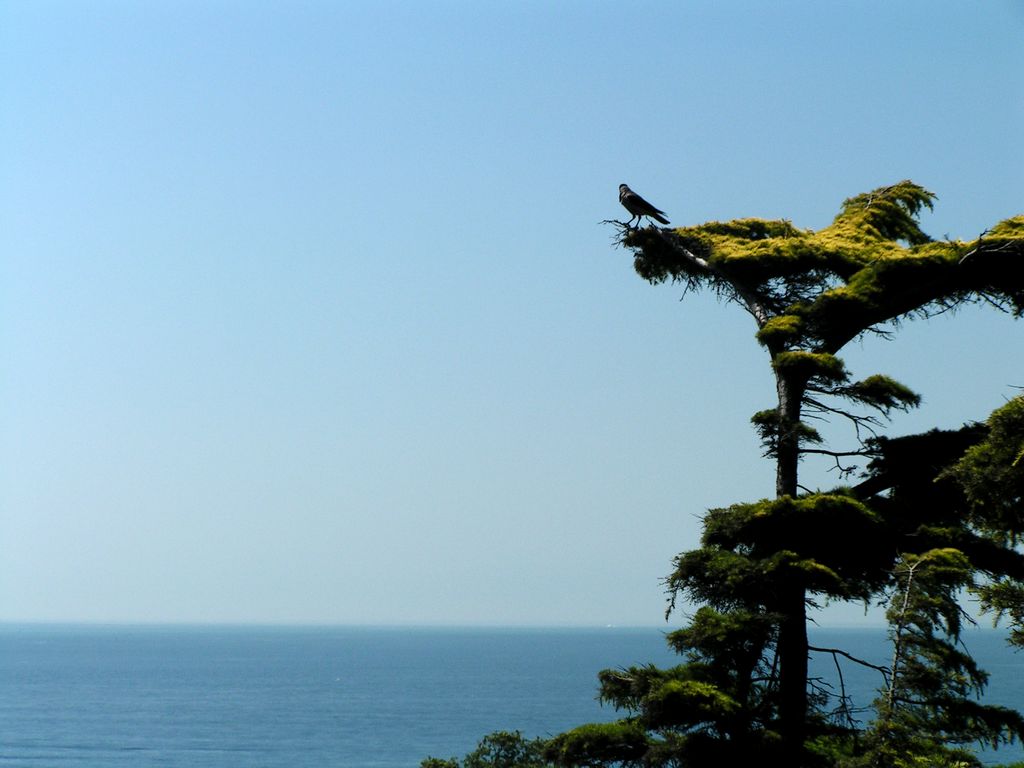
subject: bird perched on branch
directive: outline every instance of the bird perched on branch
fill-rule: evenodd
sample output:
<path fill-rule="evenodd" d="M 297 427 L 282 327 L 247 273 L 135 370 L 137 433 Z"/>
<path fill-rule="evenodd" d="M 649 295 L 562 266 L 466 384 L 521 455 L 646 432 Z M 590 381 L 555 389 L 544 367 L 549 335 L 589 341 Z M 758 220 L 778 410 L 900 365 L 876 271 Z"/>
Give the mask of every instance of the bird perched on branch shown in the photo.
<path fill-rule="evenodd" d="M 664 212 L 656 208 L 634 192 L 625 184 L 619 184 L 619 201 L 632 215 L 629 222 L 636 218 L 638 227 L 644 215 L 666 225 L 670 222 L 663 216 Z"/>

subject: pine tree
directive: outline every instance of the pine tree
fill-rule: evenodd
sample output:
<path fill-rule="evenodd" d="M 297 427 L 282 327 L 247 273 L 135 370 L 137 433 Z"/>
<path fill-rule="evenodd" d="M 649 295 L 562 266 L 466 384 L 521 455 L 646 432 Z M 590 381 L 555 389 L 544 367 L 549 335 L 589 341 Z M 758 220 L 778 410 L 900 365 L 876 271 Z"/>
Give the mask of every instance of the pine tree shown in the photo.
<path fill-rule="evenodd" d="M 790 222 L 747 219 L 676 229 L 622 227 L 622 243 L 633 251 L 636 271 L 651 283 L 677 282 L 688 290 L 707 289 L 747 311 L 757 325 L 756 339 L 767 352 L 776 383 L 775 403 L 751 419 L 776 467 L 775 497 L 708 512 L 700 548 L 680 555 L 667 582 L 673 605 L 679 597 L 701 606 L 687 627 L 669 636 L 685 662 L 670 670 L 642 667 L 601 673 L 601 698 L 629 714 L 613 724 L 584 726 L 556 737 L 548 744 L 547 757 L 560 765 L 708 765 L 770 760 L 790 766 L 808 765 L 856 732 L 840 708 L 830 711 L 827 693 L 809 688 L 807 608 L 822 600 L 869 600 L 892 585 L 901 542 L 916 529 L 908 523 L 895 524 L 868 489 L 804 493 L 797 479 L 801 458 L 810 454 L 831 456 L 838 466 L 849 455 L 880 455 L 870 439 L 891 412 L 917 406 L 919 396 L 891 378 L 876 374 L 854 381 L 838 354 L 847 343 L 867 333 L 887 333 L 902 320 L 929 316 L 971 303 L 986 302 L 1017 315 L 1024 313 L 1024 215 L 1001 222 L 974 242 L 934 241 L 919 228 L 917 216 L 935 197 L 920 186 L 906 181 L 848 199 L 831 225 L 817 232 L 795 228 Z M 816 418 L 849 420 L 856 430 L 858 444 L 850 451 L 832 451 L 809 421 Z M 930 537 L 945 544 L 963 532 L 945 530 Z"/>
<path fill-rule="evenodd" d="M 1024 719 L 1012 709 L 978 703 L 988 678 L 961 645 L 961 626 L 967 618 L 958 600 L 962 589 L 972 586 L 975 568 L 963 551 L 950 547 L 901 556 L 894 571 L 894 585 L 887 609 L 893 653 L 884 691 L 876 704 L 878 715 L 865 736 L 863 755 L 845 765 L 875 768 L 909 768 L 916 765 L 947 766 L 981 765 L 963 746 L 971 743 L 1004 744 L 1024 736 Z"/>
<path fill-rule="evenodd" d="M 889 377 L 874 373 L 855 381 L 838 354 L 847 343 L 871 332 L 886 336 L 902 322 L 981 302 L 1019 316 L 1024 314 L 1024 214 L 1002 222 L 972 242 L 931 240 L 918 226 L 917 216 L 935 197 L 909 180 L 846 200 L 832 224 L 817 232 L 795 228 L 790 222 L 747 219 L 677 229 L 620 227 L 621 243 L 633 251 L 635 270 L 651 283 L 676 282 L 688 290 L 707 289 L 751 315 L 775 376 L 775 402 L 751 418 L 776 471 L 775 496 L 707 512 L 700 547 L 679 555 L 667 580 L 670 614 L 681 599 L 697 607 L 687 626 L 667 636 L 682 662 L 671 669 L 642 666 L 600 672 L 600 699 L 625 713 L 617 722 L 581 725 L 542 744 L 531 741 L 528 765 L 597 766 L 849 765 L 952 764 L 973 759 L 960 746 L 978 739 L 997 744 L 1024 736 L 1024 722 L 1016 712 L 977 703 L 986 676 L 958 645 L 963 613 L 957 600 L 963 588 L 973 590 L 987 610 L 1009 617 L 1018 642 L 1024 643 L 1024 556 L 1016 548 L 1024 532 L 1024 397 L 997 411 L 987 424 L 893 439 L 878 434 L 891 412 L 916 407 L 919 396 Z M 824 601 L 879 601 L 887 603 L 894 657 L 888 668 L 856 659 L 841 648 L 813 648 L 807 640 L 807 609 Z M 876 704 L 878 716 L 865 732 L 852 717 L 846 696 L 818 685 L 808 677 L 808 655 L 813 652 L 874 667 L 887 681 Z M 814 493 L 799 485 L 799 464 L 806 455 L 830 456 L 845 479 L 854 471 L 845 462 L 852 456 L 871 458 L 862 483 Z M 844 419 L 854 427 L 855 444 L 848 450 L 830 450 L 810 421 Z"/>

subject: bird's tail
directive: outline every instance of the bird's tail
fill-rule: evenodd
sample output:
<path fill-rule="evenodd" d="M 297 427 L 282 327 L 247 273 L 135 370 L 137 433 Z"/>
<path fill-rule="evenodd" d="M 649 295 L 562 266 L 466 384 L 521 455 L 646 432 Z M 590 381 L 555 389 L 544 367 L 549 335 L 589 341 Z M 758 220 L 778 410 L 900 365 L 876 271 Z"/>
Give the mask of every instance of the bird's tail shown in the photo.
<path fill-rule="evenodd" d="M 651 214 L 653 218 L 660 222 L 661 224 L 668 225 L 670 222 L 664 216 L 657 214 Z"/>

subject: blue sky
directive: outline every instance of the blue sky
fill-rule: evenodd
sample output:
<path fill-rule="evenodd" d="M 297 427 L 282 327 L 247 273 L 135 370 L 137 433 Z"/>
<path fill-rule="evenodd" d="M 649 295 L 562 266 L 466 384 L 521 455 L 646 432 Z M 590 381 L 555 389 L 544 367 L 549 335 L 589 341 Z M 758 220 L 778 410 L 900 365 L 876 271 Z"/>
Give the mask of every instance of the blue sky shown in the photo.
<path fill-rule="evenodd" d="M 772 476 L 747 419 L 772 401 L 771 379 L 748 318 L 735 308 L 640 281 L 603 219 L 621 218 L 616 185 L 625 181 L 682 225 L 743 216 L 784 217 L 803 227 L 825 227 L 847 196 L 908 177 L 940 195 L 923 225 L 932 235 L 967 239 L 1024 208 L 1024 4 L 995 0 L 984 3 L 924 2 L 588 2 L 0 2 L 0 402 L 0 620 L 540 624 L 658 624 L 665 605 L 660 583 L 674 555 L 696 544 L 703 509 L 772 494 Z M 893 424 L 898 433 L 981 418 L 1024 384 L 1024 325 L 980 309 L 904 327 L 892 343 L 872 338 L 851 346 L 846 360 L 856 374 L 888 372 L 922 393 L 924 406 Z M 827 486 L 836 479 L 810 464 L 804 481 Z"/>

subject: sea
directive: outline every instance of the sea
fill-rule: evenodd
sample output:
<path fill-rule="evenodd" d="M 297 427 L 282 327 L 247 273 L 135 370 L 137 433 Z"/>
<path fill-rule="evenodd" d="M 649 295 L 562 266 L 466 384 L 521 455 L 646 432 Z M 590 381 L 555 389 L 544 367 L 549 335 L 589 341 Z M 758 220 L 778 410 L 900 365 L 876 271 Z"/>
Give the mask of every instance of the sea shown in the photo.
<path fill-rule="evenodd" d="M 461 757 L 475 747 L 481 736 L 497 730 L 517 730 L 529 737 L 549 736 L 583 723 L 611 720 L 622 714 L 596 700 L 598 670 L 650 663 L 668 667 L 680 661 L 666 646 L 663 628 L 490 628 L 0 625 L 0 766 L 52 767 L 165 766 L 176 768 L 416 768 L 425 757 Z M 1006 648 L 1004 634 L 993 629 L 969 632 L 966 643 L 992 677 L 985 701 L 1024 709 L 1024 654 Z M 892 654 L 882 629 L 813 629 L 812 645 L 841 648 L 880 665 Z M 880 683 L 878 673 L 838 656 L 844 689 L 856 705 L 867 706 Z M 811 671 L 820 684 L 839 690 L 839 674 L 832 654 L 816 654 Z M 1020 745 L 980 754 L 986 765 L 1024 760 Z"/>

